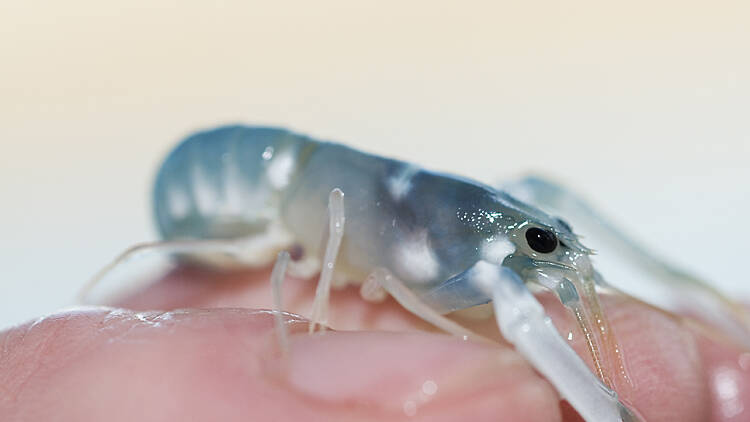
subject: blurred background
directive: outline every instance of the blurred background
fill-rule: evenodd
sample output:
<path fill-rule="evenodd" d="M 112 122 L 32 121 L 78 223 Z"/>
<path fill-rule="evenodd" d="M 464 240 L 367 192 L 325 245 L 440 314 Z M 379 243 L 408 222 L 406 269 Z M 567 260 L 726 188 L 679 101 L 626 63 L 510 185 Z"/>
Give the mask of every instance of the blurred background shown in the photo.
<path fill-rule="evenodd" d="M 118 2 L 75 0 L 63 2 L 3 0 L 0 9 L 0 300 L 0 327 L 73 304 L 76 292 L 92 274 L 130 244 L 155 238 L 150 211 L 150 189 L 158 164 L 174 143 L 195 129 L 231 122 L 273 124 L 491 183 L 530 172 L 541 173 L 572 186 L 655 251 L 711 280 L 736 297 L 750 298 L 750 284 L 743 268 L 750 240 L 750 3 L 742 1 L 522 2 L 361 1 L 271 2 L 228 1 L 204 2 L 154 0 Z"/>

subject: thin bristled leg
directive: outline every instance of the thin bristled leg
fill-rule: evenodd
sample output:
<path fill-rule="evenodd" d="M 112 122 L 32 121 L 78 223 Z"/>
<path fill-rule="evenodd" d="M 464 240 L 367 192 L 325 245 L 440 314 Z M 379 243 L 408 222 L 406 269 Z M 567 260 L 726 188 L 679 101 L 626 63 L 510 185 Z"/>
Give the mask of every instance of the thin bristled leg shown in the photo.
<path fill-rule="evenodd" d="M 617 376 L 631 387 L 635 387 L 634 380 L 630 375 L 624 356 L 612 328 L 599 300 L 595 285 L 594 278 L 580 277 L 577 289 L 581 291 L 588 310 L 589 318 L 598 331 L 597 332 L 599 339 L 602 352 L 608 354 L 603 358 L 609 363 L 611 368 L 615 371 Z"/>
<path fill-rule="evenodd" d="M 249 238 L 177 240 L 152 242 L 139 244 L 127 249 L 93 276 L 81 290 L 78 296 L 80 302 L 87 303 L 91 292 L 109 275 L 116 269 L 136 259 L 151 254 L 168 256 L 173 255 L 195 255 L 220 254 L 229 257 L 245 266 L 256 267 L 267 265 L 273 258 L 276 252 L 284 244 L 289 242 L 282 238 L 277 238 L 275 244 L 264 242 L 260 238 L 248 237 Z"/>
<path fill-rule="evenodd" d="M 565 279 L 564 281 L 573 284 L 579 293 L 579 300 L 563 304 L 573 313 L 582 332 L 591 356 L 597 374 L 608 387 L 615 387 L 614 380 L 617 377 L 634 388 L 633 380 L 629 373 L 623 354 L 601 305 L 592 280 L 576 278 L 575 282 Z"/>
<path fill-rule="evenodd" d="M 275 330 L 281 351 L 284 355 L 288 353 L 289 346 L 288 339 L 288 334 L 283 315 L 282 291 L 281 289 L 285 276 L 286 268 L 290 260 L 290 254 L 286 251 L 281 251 L 278 255 L 272 271 L 270 279 L 272 288 L 273 304 Z"/>
<path fill-rule="evenodd" d="M 436 327 L 465 340 L 470 340 L 486 342 L 491 342 L 491 341 L 471 331 L 442 315 L 432 307 L 425 303 L 416 295 L 401 281 L 394 276 L 386 268 L 380 268 L 375 270 L 371 276 L 400 304 L 410 312 Z"/>
<path fill-rule="evenodd" d="M 323 265 L 314 298 L 309 328 L 309 332 L 313 333 L 318 325 L 324 330 L 328 322 L 328 316 L 331 285 L 337 255 L 343 238 L 345 221 L 344 194 L 340 189 L 336 188 L 330 192 L 328 204 L 329 228 L 328 238 L 323 261 Z"/>
<path fill-rule="evenodd" d="M 579 271 L 557 265 L 534 260 L 523 256 L 509 256 L 503 263 L 510 268 L 515 268 L 517 272 L 523 273 L 523 268 L 536 268 L 536 272 L 527 274 L 529 280 L 538 283 L 556 295 L 560 301 L 574 316 L 578 324 L 590 353 L 596 374 L 607 386 L 612 387 L 614 376 L 618 375 L 621 380 L 632 386 L 632 379 L 628 373 L 626 365 L 615 336 L 601 306 L 594 284 L 593 278 L 583 276 Z"/>
<path fill-rule="evenodd" d="M 566 278 L 562 278 L 553 290 L 565 307 L 573 314 L 582 333 L 591 357 L 596 375 L 601 379 L 604 384 L 611 388 L 613 385 L 608 371 L 604 370 L 607 366 L 602 356 L 602 346 L 603 342 L 599 339 L 598 320 L 593 316 L 589 305 L 590 301 L 583 300 L 580 295 L 581 287 L 572 282 Z M 570 292 L 575 290 L 575 295 Z"/>

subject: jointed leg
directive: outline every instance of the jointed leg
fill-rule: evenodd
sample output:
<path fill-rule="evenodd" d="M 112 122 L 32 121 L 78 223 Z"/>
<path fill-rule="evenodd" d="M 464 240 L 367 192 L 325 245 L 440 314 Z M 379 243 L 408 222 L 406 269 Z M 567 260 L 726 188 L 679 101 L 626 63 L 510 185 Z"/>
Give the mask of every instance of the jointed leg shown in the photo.
<path fill-rule="evenodd" d="M 81 290 L 78 296 L 80 302 L 87 303 L 91 292 L 109 275 L 116 269 L 136 259 L 150 254 L 168 256 L 178 254 L 209 257 L 219 255 L 245 267 L 260 267 L 265 266 L 272 262 L 277 252 L 289 246 L 292 242 L 291 235 L 276 224 L 271 224 L 265 232 L 246 237 L 225 239 L 195 239 L 149 242 L 136 245 L 126 250 L 94 275 Z"/>
<path fill-rule="evenodd" d="M 380 268 L 376 271 L 374 276 L 386 291 L 398 302 L 406 309 L 434 326 L 463 339 L 468 340 L 491 342 L 491 341 L 471 331 L 442 315 L 432 307 L 425 303 L 418 297 L 401 281 L 388 272 L 388 270 Z"/>
<path fill-rule="evenodd" d="M 320 278 L 316 290 L 315 295 L 309 328 L 309 332 L 313 333 L 318 324 L 324 330 L 328 320 L 328 316 L 330 293 L 331 285 L 336 258 L 344 235 L 345 213 L 344 206 L 344 194 L 340 189 L 336 188 L 331 191 L 328 204 L 329 226 L 328 242 L 327 243 Z"/>
<path fill-rule="evenodd" d="M 273 300 L 274 320 L 275 328 L 280 348 L 283 354 L 287 353 L 289 348 L 288 341 L 288 335 L 282 314 L 283 310 L 282 295 L 282 284 L 285 276 L 286 268 L 290 260 L 290 256 L 287 251 L 283 251 L 278 254 L 276 262 L 271 273 L 270 279 L 271 283 Z"/>

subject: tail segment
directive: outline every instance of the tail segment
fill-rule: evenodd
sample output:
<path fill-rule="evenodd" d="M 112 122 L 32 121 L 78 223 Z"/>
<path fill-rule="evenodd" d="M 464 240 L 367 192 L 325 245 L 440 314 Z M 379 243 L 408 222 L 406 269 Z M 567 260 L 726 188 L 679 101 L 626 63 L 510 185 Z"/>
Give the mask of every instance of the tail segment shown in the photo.
<path fill-rule="evenodd" d="M 298 158 L 303 150 L 316 142 L 309 138 L 278 128 L 235 126 L 226 126 L 194 134 L 187 138 L 171 152 L 159 170 L 154 191 L 154 212 L 159 233 L 165 240 L 191 238 L 230 238 L 250 235 L 266 231 L 268 226 L 279 219 L 279 206 L 282 193 L 298 171 Z"/>

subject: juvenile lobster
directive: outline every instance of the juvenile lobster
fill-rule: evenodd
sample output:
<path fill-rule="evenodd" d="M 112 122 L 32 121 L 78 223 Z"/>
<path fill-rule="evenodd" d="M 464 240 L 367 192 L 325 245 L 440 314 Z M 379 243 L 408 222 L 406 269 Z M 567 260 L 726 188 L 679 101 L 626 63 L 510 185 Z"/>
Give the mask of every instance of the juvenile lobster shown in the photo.
<path fill-rule="evenodd" d="M 163 241 L 134 247 L 94 278 L 99 280 L 111 267 L 144 250 L 185 255 L 221 266 L 268 266 L 279 256 L 271 279 L 277 292 L 286 267 L 296 275 L 308 277 L 321 272 L 310 325 L 327 323 L 327 300 L 331 285 L 360 281 L 363 299 L 380 300 L 386 292 L 411 312 L 442 329 L 463 338 L 480 338 L 444 315 L 448 313 L 491 302 L 500 331 L 533 366 L 549 380 L 566 400 L 588 421 L 637 421 L 635 413 L 620 401 L 612 388 L 614 376 L 629 382 L 625 361 L 597 296 L 597 286 L 604 286 L 604 279 L 590 264 L 591 250 L 582 245 L 568 223 L 495 188 L 461 177 L 428 171 L 408 163 L 361 152 L 337 143 L 323 142 L 279 128 L 228 126 L 193 134 L 172 151 L 160 169 L 154 189 L 155 217 Z M 552 291 L 577 319 L 595 366 L 593 373 L 556 330 L 541 305 L 529 289 L 532 284 Z M 511 192 L 530 194 L 530 200 L 555 212 L 561 190 L 534 178 L 510 186 Z M 578 215 L 593 216 L 585 207 L 573 207 Z"/>

